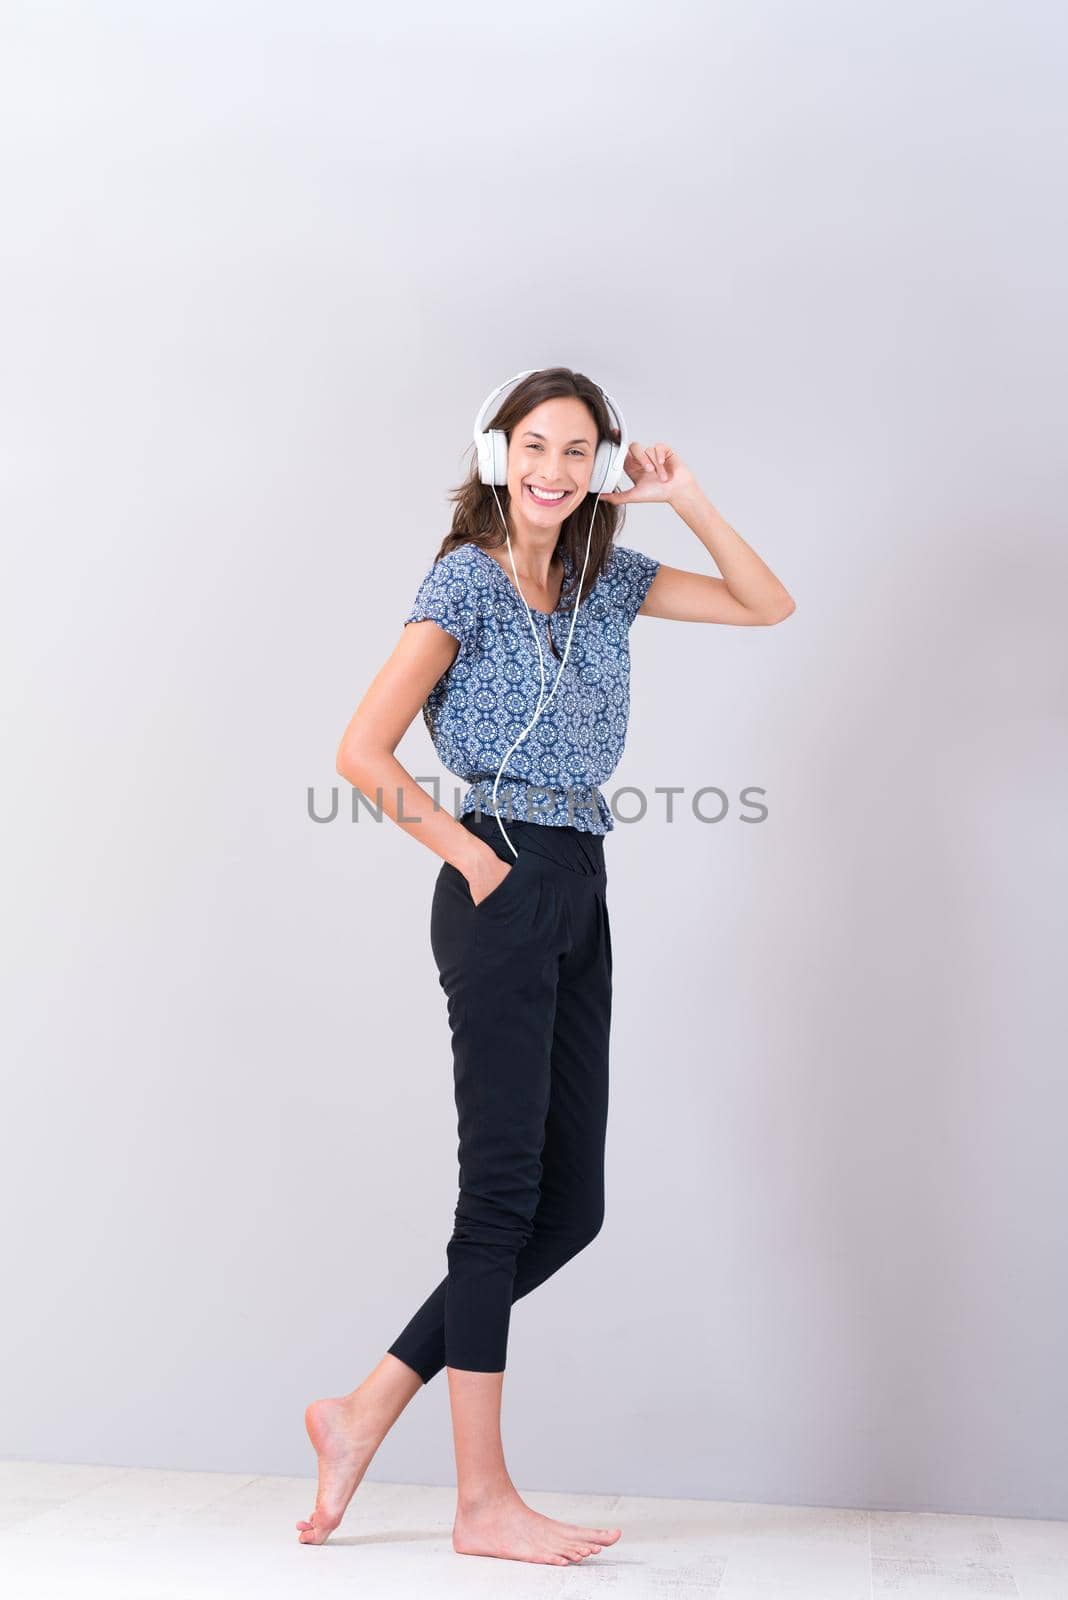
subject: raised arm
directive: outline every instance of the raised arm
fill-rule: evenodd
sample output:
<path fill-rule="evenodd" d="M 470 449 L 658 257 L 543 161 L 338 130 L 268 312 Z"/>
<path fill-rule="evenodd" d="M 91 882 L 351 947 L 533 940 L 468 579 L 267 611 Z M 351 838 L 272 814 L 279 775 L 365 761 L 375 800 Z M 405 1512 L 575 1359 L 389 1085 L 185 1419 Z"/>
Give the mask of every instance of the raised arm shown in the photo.
<path fill-rule="evenodd" d="M 632 440 L 624 468 L 635 484 L 631 490 L 603 495 L 603 499 L 614 504 L 669 502 L 706 549 L 723 577 L 660 565 L 636 614 L 672 620 L 766 627 L 785 620 L 797 608 L 791 595 L 762 559 L 722 517 L 676 452 L 664 441 L 645 447 Z"/>

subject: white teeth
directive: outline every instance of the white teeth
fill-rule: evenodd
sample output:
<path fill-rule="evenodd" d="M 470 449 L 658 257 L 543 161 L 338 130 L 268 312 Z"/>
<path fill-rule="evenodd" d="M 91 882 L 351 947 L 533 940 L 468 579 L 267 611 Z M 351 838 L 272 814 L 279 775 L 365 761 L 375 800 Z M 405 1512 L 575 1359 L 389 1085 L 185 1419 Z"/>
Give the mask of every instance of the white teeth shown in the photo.
<path fill-rule="evenodd" d="M 568 491 L 562 491 L 555 494 L 550 494 L 540 491 L 531 485 L 527 485 L 534 497 L 547 503 L 553 503 L 565 497 Z"/>

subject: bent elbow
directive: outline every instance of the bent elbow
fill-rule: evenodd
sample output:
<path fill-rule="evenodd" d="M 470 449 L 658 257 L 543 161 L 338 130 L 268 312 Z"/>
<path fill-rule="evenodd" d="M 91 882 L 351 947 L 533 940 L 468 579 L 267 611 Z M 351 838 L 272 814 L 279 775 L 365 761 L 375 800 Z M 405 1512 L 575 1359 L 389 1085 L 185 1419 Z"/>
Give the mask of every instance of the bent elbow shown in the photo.
<path fill-rule="evenodd" d="M 356 784 L 365 759 L 365 753 L 352 741 L 347 739 L 342 742 L 338 749 L 335 760 L 335 768 L 338 774 L 352 783 Z"/>
<path fill-rule="evenodd" d="M 339 775 L 345 778 L 357 787 L 363 787 L 363 781 L 376 764 L 386 757 L 390 752 L 365 744 L 361 741 L 350 736 L 344 739 L 338 749 L 335 760 L 335 768 Z"/>

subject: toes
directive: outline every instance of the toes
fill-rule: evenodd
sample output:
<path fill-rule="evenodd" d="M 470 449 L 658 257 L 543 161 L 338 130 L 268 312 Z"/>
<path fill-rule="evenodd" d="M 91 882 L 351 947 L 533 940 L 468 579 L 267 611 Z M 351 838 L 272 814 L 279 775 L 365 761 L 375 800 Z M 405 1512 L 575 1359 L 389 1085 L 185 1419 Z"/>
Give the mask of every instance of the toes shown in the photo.
<path fill-rule="evenodd" d="M 331 1530 L 318 1527 L 314 1522 L 304 1521 L 297 1524 L 300 1531 L 300 1542 L 318 1544 L 324 1543 Z"/>

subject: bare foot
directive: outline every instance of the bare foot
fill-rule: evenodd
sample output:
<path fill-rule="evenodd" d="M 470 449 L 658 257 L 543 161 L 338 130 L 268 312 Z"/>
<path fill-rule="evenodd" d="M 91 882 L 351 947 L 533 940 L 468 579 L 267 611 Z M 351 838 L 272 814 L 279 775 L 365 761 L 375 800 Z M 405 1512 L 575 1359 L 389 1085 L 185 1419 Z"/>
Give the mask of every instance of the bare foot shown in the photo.
<path fill-rule="evenodd" d="M 311 1519 L 296 1522 L 302 1543 L 322 1544 L 339 1524 L 350 1501 L 384 1435 L 385 1429 L 369 1410 L 363 1400 L 355 1396 L 315 1400 L 306 1408 L 305 1423 L 309 1437 L 318 1457 L 318 1491 Z"/>
<path fill-rule="evenodd" d="M 525 1503 L 517 1493 L 508 1493 L 473 1509 L 457 1510 L 453 1531 L 453 1547 L 456 1552 L 548 1564 L 567 1564 L 578 1561 L 619 1539 L 622 1529 L 585 1527 L 556 1520 L 535 1511 Z"/>

